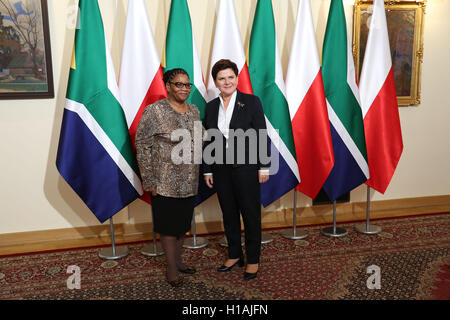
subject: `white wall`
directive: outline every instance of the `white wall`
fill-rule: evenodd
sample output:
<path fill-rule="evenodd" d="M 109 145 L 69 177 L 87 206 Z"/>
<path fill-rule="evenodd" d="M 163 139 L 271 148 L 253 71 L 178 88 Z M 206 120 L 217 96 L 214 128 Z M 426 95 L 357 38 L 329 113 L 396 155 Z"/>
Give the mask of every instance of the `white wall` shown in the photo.
<path fill-rule="evenodd" d="M 74 34 L 75 0 L 48 0 L 55 92 L 56 98 L 43 100 L 0 100 L 0 149 L 2 153 L 0 160 L 1 175 L 0 190 L 0 234 L 6 233 L 99 225 L 98 221 L 61 177 L 55 167 L 57 149 Z M 424 57 L 422 73 L 422 102 L 420 106 L 399 108 L 405 148 L 397 170 L 385 195 L 373 194 L 371 200 L 382 200 L 450 194 L 450 124 L 450 106 L 446 100 L 450 81 L 450 68 L 447 55 L 450 50 L 450 22 L 448 18 L 450 11 L 450 0 L 430 0 L 425 18 Z M 198 49 L 205 79 L 207 74 L 218 0 L 188 0 Z M 99 0 L 105 26 L 117 72 L 119 67 L 127 1 L 118 0 L 116 14 L 116 0 Z M 298 0 L 273 0 L 278 39 L 284 72 L 286 72 L 298 4 Z M 150 0 L 146 1 L 153 31 L 160 56 L 162 55 L 171 0 Z M 247 50 L 256 0 L 234 0 L 243 41 Z M 136 201 L 114 217 L 115 222 L 134 223 L 150 221 L 150 209 L 141 199 Z M 330 0 L 311 0 L 319 50 L 321 50 Z M 215 195 L 197 209 L 197 221 L 217 221 L 222 219 Z M 292 206 L 294 196 L 292 191 L 264 210 L 271 211 Z M 351 193 L 351 201 L 365 201 L 365 187 L 361 186 Z M 352 0 L 344 0 L 348 27 L 352 28 Z M 308 206 L 312 201 L 302 194 L 298 200 L 298 206 Z"/>

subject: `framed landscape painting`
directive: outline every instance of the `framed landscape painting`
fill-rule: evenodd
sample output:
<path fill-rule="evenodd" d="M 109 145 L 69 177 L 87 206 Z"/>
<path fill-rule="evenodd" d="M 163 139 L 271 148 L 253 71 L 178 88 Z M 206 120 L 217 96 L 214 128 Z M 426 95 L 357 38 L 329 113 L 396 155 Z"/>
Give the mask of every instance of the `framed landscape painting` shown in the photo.
<path fill-rule="evenodd" d="M 52 67 L 48 19 L 47 0 L 0 0 L 0 99 L 21 99 L 54 98 L 54 93 Z"/>
<path fill-rule="evenodd" d="M 385 2 L 386 15 L 389 38 L 398 104 L 400 106 L 416 105 L 420 104 L 420 95 L 421 69 L 423 58 L 423 29 L 426 1 L 415 1 L 389 0 Z M 353 52 L 358 80 L 361 71 L 373 8 L 373 1 L 363 0 L 356 0 L 354 8 Z"/>

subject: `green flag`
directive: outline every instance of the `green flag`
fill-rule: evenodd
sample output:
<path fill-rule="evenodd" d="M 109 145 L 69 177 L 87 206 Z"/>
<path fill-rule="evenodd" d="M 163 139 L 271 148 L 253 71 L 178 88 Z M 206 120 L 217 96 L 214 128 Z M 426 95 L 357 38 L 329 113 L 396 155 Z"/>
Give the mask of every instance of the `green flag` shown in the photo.
<path fill-rule="evenodd" d="M 141 184 L 137 174 L 138 169 L 130 139 L 124 113 L 120 104 L 118 87 L 97 1 L 87 0 L 79 0 L 78 23 L 75 38 L 74 48 L 66 96 L 66 106 L 64 110 L 56 164 L 61 174 L 101 222 L 105 221 L 138 197 L 142 192 Z"/>
<path fill-rule="evenodd" d="M 369 177 L 363 120 L 359 100 L 359 90 L 356 84 L 355 72 L 351 48 L 347 33 L 345 15 L 342 0 L 332 0 L 330 7 L 323 48 L 322 67 L 323 80 L 329 115 L 335 160 L 335 164 L 328 178 L 323 187 L 332 201 L 338 198 L 366 181 Z"/>
<path fill-rule="evenodd" d="M 278 171 L 270 176 L 269 181 L 261 185 L 261 201 L 265 207 L 298 185 L 300 181 L 293 137 L 290 115 L 285 93 L 285 88 L 279 52 L 277 45 L 277 40 L 271 0 L 258 0 L 250 38 L 249 51 L 249 72 L 254 94 L 260 98 L 266 118 L 268 134 L 271 141 L 272 163 L 279 163 Z M 273 157 L 278 157 L 275 162 Z"/>
<path fill-rule="evenodd" d="M 200 111 L 200 117 L 203 119 L 206 102 L 206 89 L 204 83 L 200 64 L 194 38 L 187 0 L 172 0 L 166 39 L 165 56 L 163 63 L 164 70 L 176 68 L 182 68 L 186 70 L 189 76 L 191 84 L 193 83 L 190 96 L 187 101 L 188 102 L 196 105 Z"/>

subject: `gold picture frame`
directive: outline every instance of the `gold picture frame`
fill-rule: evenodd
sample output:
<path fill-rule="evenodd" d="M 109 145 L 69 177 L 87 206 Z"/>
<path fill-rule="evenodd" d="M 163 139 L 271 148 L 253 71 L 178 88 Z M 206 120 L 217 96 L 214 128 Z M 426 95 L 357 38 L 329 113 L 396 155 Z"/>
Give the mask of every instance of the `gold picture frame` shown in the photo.
<path fill-rule="evenodd" d="M 385 0 L 386 15 L 388 30 L 397 95 L 398 106 L 404 106 L 419 105 L 421 100 L 421 70 L 423 59 L 423 41 L 424 19 L 426 4 L 426 0 L 416 1 L 394 0 Z M 354 5 L 353 52 L 358 81 L 362 65 L 362 60 L 365 50 L 369 28 L 370 18 L 373 6 L 373 0 L 356 0 Z"/>
<path fill-rule="evenodd" d="M 49 25 L 47 0 L 0 0 L 0 99 L 43 99 L 54 98 L 54 90 L 52 66 Z"/>

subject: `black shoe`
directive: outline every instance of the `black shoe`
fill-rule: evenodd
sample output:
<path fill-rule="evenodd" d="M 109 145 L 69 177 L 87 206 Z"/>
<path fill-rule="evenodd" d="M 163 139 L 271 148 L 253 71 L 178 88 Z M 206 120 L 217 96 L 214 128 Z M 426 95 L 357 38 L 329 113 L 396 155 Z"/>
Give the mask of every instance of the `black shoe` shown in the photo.
<path fill-rule="evenodd" d="M 257 277 L 258 272 L 254 273 L 250 273 L 246 272 L 244 274 L 244 280 L 249 280 L 253 279 Z"/>
<path fill-rule="evenodd" d="M 179 272 L 186 274 L 192 274 L 196 273 L 196 269 L 187 267 L 184 269 L 178 269 Z"/>
<path fill-rule="evenodd" d="M 226 272 L 231 271 L 234 266 L 237 265 L 240 267 L 242 267 L 244 266 L 244 262 L 243 257 L 240 257 L 238 261 L 232 265 L 233 266 L 228 267 L 224 265 L 223 265 L 216 270 L 219 272 Z"/>
<path fill-rule="evenodd" d="M 181 287 L 183 283 L 183 278 L 180 277 L 172 281 L 168 280 L 167 281 L 171 286 L 177 288 L 177 287 Z"/>

